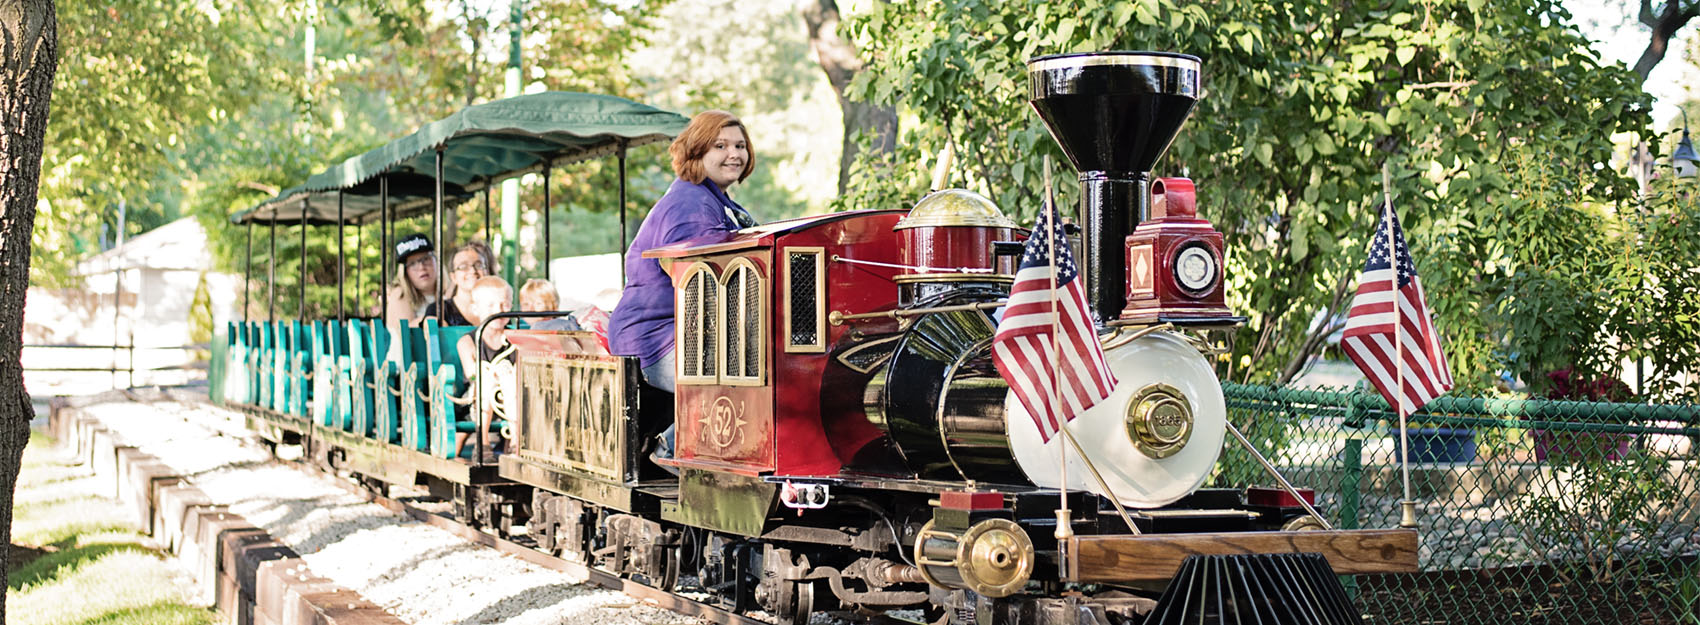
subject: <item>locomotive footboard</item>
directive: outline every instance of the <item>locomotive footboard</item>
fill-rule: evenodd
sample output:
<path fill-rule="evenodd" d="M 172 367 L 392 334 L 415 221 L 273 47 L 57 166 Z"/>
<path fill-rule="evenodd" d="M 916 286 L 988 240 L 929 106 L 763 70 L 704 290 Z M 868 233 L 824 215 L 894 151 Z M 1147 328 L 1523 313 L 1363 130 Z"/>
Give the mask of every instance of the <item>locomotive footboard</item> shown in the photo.
<path fill-rule="evenodd" d="M 1188 556 L 1198 555 L 1317 553 L 1324 556 L 1336 574 L 1415 573 L 1418 562 L 1417 531 L 1408 529 L 1386 530 L 1334 530 L 1142 535 L 1081 536 L 1071 540 L 1067 579 L 1078 582 L 1110 582 L 1171 579 Z"/>

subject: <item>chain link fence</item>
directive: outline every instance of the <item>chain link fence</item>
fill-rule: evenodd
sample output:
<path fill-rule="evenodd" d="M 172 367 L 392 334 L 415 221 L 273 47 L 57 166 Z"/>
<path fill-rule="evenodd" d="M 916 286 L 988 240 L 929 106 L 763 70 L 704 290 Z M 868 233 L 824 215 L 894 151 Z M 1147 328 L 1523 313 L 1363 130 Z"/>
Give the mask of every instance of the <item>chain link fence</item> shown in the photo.
<path fill-rule="evenodd" d="M 1437 624 L 1700 624 L 1700 409 L 1695 406 L 1449 397 L 1438 398 L 1410 419 L 1411 494 L 1419 509 L 1420 573 L 1358 577 L 1346 581 L 1371 622 Z M 1228 384 L 1224 386 L 1230 418 L 1295 485 L 1312 488 L 1330 521 L 1343 528 L 1390 528 L 1399 525 L 1403 486 L 1399 462 L 1397 417 L 1375 391 L 1308 390 Z M 1239 487 L 1274 482 L 1243 448 L 1229 444 L 1213 485 Z"/>

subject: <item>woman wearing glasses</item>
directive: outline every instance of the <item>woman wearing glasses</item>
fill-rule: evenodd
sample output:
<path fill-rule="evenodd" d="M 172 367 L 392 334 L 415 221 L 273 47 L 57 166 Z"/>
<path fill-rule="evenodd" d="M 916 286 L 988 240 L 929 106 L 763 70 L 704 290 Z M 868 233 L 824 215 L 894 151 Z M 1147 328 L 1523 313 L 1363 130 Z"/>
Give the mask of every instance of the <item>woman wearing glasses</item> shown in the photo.
<path fill-rule="evenodd" d="M 472 294 L 473 286 L 479 279 L 492 274 L 494 269 L 494 254 L 484 242 L 475 240 L 462 245 L 452 257 L 450 288 L 445 295 L 448 299 L 440 314 L 436 304 L 432 303 L 424 309 L 424 316 L 437 317 L 443 326 L 476 325 L 482 320 L 475 315 L 468 315 L 473 309 Z"/>

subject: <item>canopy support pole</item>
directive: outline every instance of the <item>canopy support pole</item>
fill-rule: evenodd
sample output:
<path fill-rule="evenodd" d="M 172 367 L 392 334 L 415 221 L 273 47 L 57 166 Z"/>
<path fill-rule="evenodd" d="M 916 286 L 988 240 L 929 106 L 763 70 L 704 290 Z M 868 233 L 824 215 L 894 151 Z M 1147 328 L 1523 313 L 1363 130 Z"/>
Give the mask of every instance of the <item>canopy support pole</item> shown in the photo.
<path fill-rule="evenodd" d="M 620 260 L 622 283 L 623 287 L 627 279 L 625 264 L 628 242 L 627 210 L 627 143 L 626 139 L 620 139 L 618 145 L 617 157 L 618 163 L 619 191 L 618 196 L 620 220 L 621 238 L 620 248 L 621 252 Z"/>
<path fill-rule="evenodd" d="M 337 247 L 338 251 L 337 274 L 337 319 L 340 324 L 345 321 L 346 262 L 345 247 L 344 200 L 344 192 L 339 188 L 337 198 Z"/>
<path fill-rule="evenodd" d="M 380 195 L 380 268 L 381 280 L 379 288 L 380 312 L 379 325 L 387 324 L 389 298 L 387 292 L 390 279 L 390 261 L 389 256 L 391 249 L 389 232 L 390 226 L 390 220 L 388 194 L 388 180 L 387 175 L 380 174 Z"/>
<path fill-rule="evenodd" d="M 542 238 L 543 242 L 543 276 L 546 281 L 551 279 L 550 268 L 549 264 L 552 257 L 551 230 L 551 175 L 553 167 L 553 161 L 545 161 L 543 172 Z M 519 293 L 516 288 L 515 293 Z"/>
<path fill-rule="evenodd" d="M 491 191 L 490 186 L 491 182 L 487 178 L 483 195 L 484 202 L 483 209 L 484 233 L 484 242 L 487 248 L 491 246 Z M 489 269 L 494 276 L 494 267 Z"/>
<path fill-rule="evenodd" d="M 357 266 L 356 277 L 357 288 L 354 300 L 354 307 L 357 312 L 365 310 L 363 307 L 364 275 L 363 265 L 364 257 L 363 237 L 365 224 L 358 224 L 356 228 L 356 262 Z"/>
<path fill-rule="evenodd" d="M 441 325 L 447 305 L 443 300 L 444 290 L 444 274 L 447 267 L 444 261 L 448 243 L 447 239 L 443 234 L 443 189 L 444 153 L 440 146 L 435 152 L 434 211 L 433 216 L 432 229 L 437 235 L 437 255 L 436 303 L 437 317 Z"/>
<path fill-rule="evenodd" d="M 269 232 L 270 249 L 268 261 L 268 323 L 275 322 L 276 306 L 276 240 L 277 220 L 270 221 Z"/>
<path fill-rule="evenodd" d="M 298 260 L 299 272 L 299 282 L 300 299 L 298 303 L 298 321 L 306 322 L 307 318 L 305 313 L 307 304 L 307 247 L 306 243 L 307 233 L 308 211 L 309 207 L 308 196 L 304 196 L 302 202 L 302 212 L 300 227 L 300 247 Z"/>
<path fill-rule="evenodd" d="M 248 221 L 246 231 L 246 249 L 244 269 L 243 294 L 243 304 L 242 317 L 244 322 L 249 320 L 250 295 L 251 289 L 253 222 Z"/>

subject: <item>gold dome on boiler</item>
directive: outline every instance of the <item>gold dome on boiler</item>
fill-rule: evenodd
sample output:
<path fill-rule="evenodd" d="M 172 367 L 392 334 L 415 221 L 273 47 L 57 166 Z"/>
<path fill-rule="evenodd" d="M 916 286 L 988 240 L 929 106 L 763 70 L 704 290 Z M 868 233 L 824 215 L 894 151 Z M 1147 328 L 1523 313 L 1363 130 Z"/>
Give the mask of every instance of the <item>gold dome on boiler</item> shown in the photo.
<path fill-rule="evenodd" d="M 921 199 L 911 210 L 908 215 L 894 226 L 894 230 L 919 227 L 940 226 L 956 227 L 965 226 L 1003 228 L 1016 228 L 1016 224 L 1005 216 L 995 204 L 983 195 L 964 189 L 946 189 L 931 193 Z"/>

